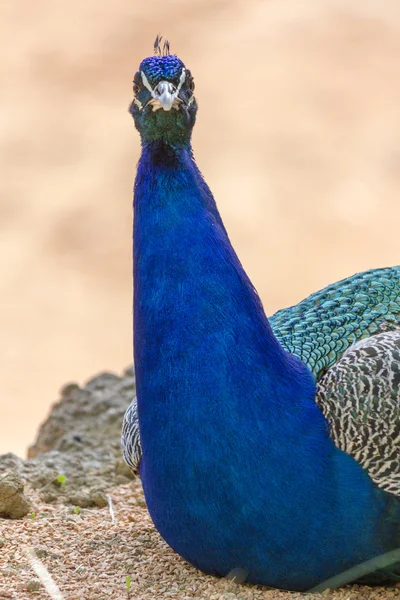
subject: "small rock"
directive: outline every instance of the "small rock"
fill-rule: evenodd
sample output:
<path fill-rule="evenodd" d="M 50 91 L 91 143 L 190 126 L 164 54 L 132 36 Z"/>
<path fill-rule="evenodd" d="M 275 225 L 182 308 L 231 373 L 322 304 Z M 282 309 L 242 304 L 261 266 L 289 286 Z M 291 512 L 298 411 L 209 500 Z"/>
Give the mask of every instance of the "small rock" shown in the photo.
<path fill-rule="evenodd" d="M 47 557 L 49 553 L 47 549 L 42 547 L 36 547 L 34 550 L 37 557 L 41 559 Z"/>
<path fill-rule="evenodd" d="M 115 484 L 118 485 L 123 485 L 129 483 L 129 479 L 126 476 L 122 475 L 117 475 L 115 478 Z"/>
<path fill-rule="evenodd" d="M 27 591 L 32 592 L 38 591 L 41 589 L 41 585 L 40 581 L 35 579 L 36 580 L 31 580 L 27 583 L 26 587 Z"/>
<path fill-rule="evenodd" d="M 43 490 L 39 495 L 42 501 L 49 504 L 57 502 L 58 498 L 58 496 L 54 493 L 48 490 Z"/>
<path fill-rule="evenodd" d="M 245 582 L 248 576 L 248 571 L 242 568 L 238 567 L 233 569 L 226 575 L 226 578 L 231 580 L 235 582 L 237 584 L 241 584 Z"/>
<path fill-rule="evenodd" d="M 76 491 L 69 495 L 68 496 L 68 501 L 75 506 L 79 506 L 81 508 L 87 508 L 94 505 L 94 502 L 87 491 Z"/>
<path fill-rule="evenodd" d="M 116 474 L 122 476 L 123 476 L 129 479 L 135 479 L 136 477 L 129 466 L 127 465 L 123 459 L 119 459 L 116 463 L 115 470 Z"/>
<path fill-rule="evenodd" d="M 101 490 L 93 490 L 90 492 L 90 496 L 95 505 L 101 508 L 102 508 L 108 505 L 108 502 L 106 494 Z"/>
<path fill-rule="evenodd" d="M 19 474 L 14 471 L 10 471 L 0 476 L 0 517 L 5 518 L 16 519 L 21 518 L 29 512 L 30 508 L 28 503 L 23 493 L 24 489 L 24 484 Z"/>

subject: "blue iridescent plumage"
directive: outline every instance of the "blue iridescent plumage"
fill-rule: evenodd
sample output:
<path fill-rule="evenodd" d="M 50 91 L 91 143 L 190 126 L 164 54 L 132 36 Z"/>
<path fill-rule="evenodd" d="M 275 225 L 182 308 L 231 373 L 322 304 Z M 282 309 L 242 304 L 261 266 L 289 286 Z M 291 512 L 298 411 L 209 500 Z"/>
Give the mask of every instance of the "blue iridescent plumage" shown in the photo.
<path fill-rule="evenodd" d="M 158 84 L 161 80 L 178 81 L 182 71 L 183 65 L 182 61 L 175 55 L 168 55 L 164 57 L 152 56 L 147 58 L 142 61 L 139 67 L 139 71 L 145 72 L 148 80 L 153 87 Z"/>
<path fill-rule="evenodd" d="M 317 402 L 321 395 L 321 383 L 334 365 L 348 382 L 347 372 L 359 377 L 353 367 L 357 353 L 379 357 L 398 343 L 396 337 L 360 349 L 352 343 L 380 331 L 399 328 L 400 267 L 364 273 L 329 287 L 292 308 L 279 312 L 268 322 L 258 296 L 232 248 L 211 193 L 194 161 L 190 141 L 197 108 L 191 74 L 175 56 L 145 58 L 135 76 L 135 98 L 130 109 L 143 143 L 137 172 L 134 196 L 134 339 L 137 403 L 124 422 L 123 447 L 126 451 L 138 418 L 142 451 L 140 471 L 149 512 L 162 537 L 183 557 L 204 572 L 222 576 L 237 568 L 247 573 L 248 581 L 285 589 L 306 590 L 354 566 L 400 547 L 400 504 L 395 495 L 379 488 L 360 464 L 338 444 L 330 430 L 331 422 Z M 400 571 L 399 563 L 371 575 L 369 581 L 391 581 Z M 331 383 L 322 392 L 331 394 Z"/>

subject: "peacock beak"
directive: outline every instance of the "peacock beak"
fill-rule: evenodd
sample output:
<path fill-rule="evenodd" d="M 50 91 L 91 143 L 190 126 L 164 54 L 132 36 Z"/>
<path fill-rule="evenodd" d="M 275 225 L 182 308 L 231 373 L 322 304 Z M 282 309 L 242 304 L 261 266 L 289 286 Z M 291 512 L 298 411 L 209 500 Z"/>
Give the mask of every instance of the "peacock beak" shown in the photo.
<path fill-rule="evenodd" d="M 175 85 L 170 82 L 164 81 L 160 81 L 156 87 L 153 92 L 153 98 L 161 104 L 161 108 L 165 111 L 170 111 L 174 103 L 177 99 L 178 91 Z"/>

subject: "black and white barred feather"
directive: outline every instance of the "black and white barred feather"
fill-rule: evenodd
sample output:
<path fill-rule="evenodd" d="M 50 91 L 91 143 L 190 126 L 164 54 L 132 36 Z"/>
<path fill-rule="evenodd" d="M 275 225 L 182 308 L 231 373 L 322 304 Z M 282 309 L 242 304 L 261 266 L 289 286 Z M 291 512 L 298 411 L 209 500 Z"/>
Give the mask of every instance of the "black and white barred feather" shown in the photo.
<path fill-rule="evenodd" d="M 316 402 L 329 422 L 331 436 L 337 446 L 355 458 L 379 486 L 387 491 L 400 496 L 400 330 L 379 334 L 357 342 L 344 353 L 340 360 L 331 367 L 318 381 Z"/>
<path fill-rule="evenodd" d="M 139 471 L 139 466 L 142 453 L 140 438 L 137 405 L 137 399 L 135 397 L 124 414 L 121 442 L 121 448 L 123 455 L 125 461 L 136 475 Z"/>

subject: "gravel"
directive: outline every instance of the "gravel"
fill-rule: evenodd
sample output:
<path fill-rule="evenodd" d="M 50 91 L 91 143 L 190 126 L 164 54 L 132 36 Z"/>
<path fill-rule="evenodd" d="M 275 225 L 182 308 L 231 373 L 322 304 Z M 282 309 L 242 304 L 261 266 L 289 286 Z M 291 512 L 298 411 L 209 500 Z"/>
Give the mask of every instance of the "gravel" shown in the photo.
<path fill-rule="evenodd" d="M 110 373 L 104 373 L 93 378 L 82 388 L 73 383 L 62 388 L 60 400 L 54 404 L 48 417 L 39 430 L 36 442 L 29 448 L 27 460 L 23 460 L 11 453 L 0 456 L 0 478 L 6 473 L 13 473 L 36 490 L 44 503 L 70 504 L 84 508 L 107 504 L 103 491 L 111 486 L 126 483 L 132 479 L 133 475 L 122 459 L 119 442 L 123 415 L 135 392 L 135 383 L 131 367 L 121 376 Z"/>
<path fill-rule="evenodd" d="M 334 600 L 386 600 L 400 597 L 400 588 L 372 588 L 365 586 L 347 586 L 339 590 L 312 595 L 279 591 L 250 585 L 238 585 L 231 581 L 204 575 L 188 564 L 167 546 L 153 526 L 144 503 L 140 479 L 131 482 L 106 491 L 112 500 L 115 518 L 113 523 L 108 506 L 103 508 L 81 509 L 79 514 L 74 513 L 70 506 L 58 504 L 44 504 L 36 490 L 32 488 L 27 490 L 34 513 L 19 520 L 0 520 L 0 538 L 3 544 L 0 550 L 0 598 L 12 598 L 16 600 L 43 599 L 50 598 L 41 582 L 37 592 L 38 580 L 26 555 L 26 549 L 31 548 L 49 572 L 65 600 L 154 600 L 158 599 L 183 600 L 195 599 L 200 600 Z M 130 577 L 130 595 L 127 593 L 126 577 Z"/>

